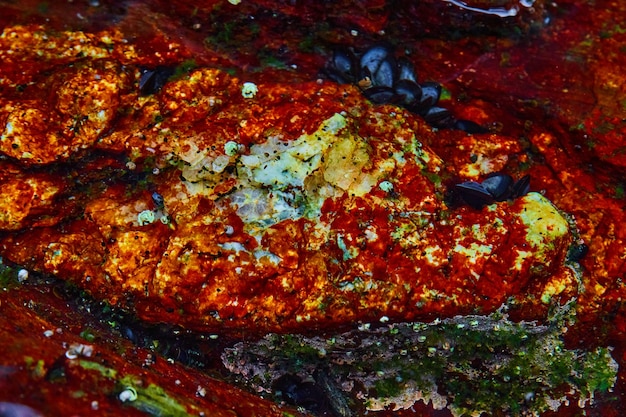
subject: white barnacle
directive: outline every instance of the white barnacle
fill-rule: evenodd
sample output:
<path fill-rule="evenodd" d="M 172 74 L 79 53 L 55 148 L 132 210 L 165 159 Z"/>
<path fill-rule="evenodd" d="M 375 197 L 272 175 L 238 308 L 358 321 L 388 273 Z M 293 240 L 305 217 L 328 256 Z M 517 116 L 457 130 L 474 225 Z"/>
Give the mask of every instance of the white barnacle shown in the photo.
<path fill-rule="evenodd" d="M 144 210 L 138 214 L 137 221 L 140 226 L 142 226 L 153 223 L 155 220 L 155 213 L 151 210 Z"/>
<path fill-rule="evenodd" d="M 91 357 L 93 353 L 93 346 L 84 344 L 76 343 L 72 343 L 69 348 L 65 353 L 66 358 L 73 360 L 80 356 L 85 357 Z"/>
<path fill-rule="evenodd" d="M 255 97 L 258 91 L 258 89 L 257 85 L 251 82 L 245 82 L 242 87 L 242 96 L 249 99 Z"/>
<path fill-rule="evenodd" d="M 394 187 L 392 183 L 388 181 L 383 181 L 379 184 L 379 188 L 382 190 L 386 192 L 390 192 L 394 190 L 393 189 Z"/>
<path fill-rule="evenodd" d="M 123 402 L 128 402 L 126 401 L 132 402 L 137 400 L 138 396 L 136 389 L 132 387 L 126 387 L 118 396 L 119 400 Z"/>
<path fill-rule="evenodd" d="M 29 275 L 29 274 L 28 270 L 24 269 L 20 269 L 17 276 L 19 284 L 20 283 L 22 283 L 28 279 Z"/>
<path fill-rule="evenodd" d="M 241 149 L 241 145 L 235 141 L 229 141 L 224 144 L 224 150 L 226 155 L 231 156 L 235 156 L 239 153 Z M 243 90 L 242 93 L 243 95 Z"/>
<path fill-rule="evenodd" d="M 359 324 L 358 329 L 360 331 L 366 331 L 370 329 L 370 323 L 362 323 L 364 324 Z"/>

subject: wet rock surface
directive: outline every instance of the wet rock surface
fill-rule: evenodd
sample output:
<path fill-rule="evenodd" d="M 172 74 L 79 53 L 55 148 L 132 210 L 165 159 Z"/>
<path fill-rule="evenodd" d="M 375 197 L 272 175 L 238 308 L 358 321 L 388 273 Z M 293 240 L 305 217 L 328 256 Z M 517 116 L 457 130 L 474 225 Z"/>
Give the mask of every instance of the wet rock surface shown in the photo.
<path fill-rule="evenodd" d="M 622 124 L 624 82 L 617 69 L 622 64 L 620 6 L 593 9 L 579 1 L 551 4 L 520 2 L 422 2 L 430 13 L 378 4 L 312 6 L 217 2 L 194 8 L 184 2 L 66 6 L 80 18 L 69 24 L 55 9 L 26 16 L 29 6 L 4 5 L 0 51 L 3 62 L 0 79 L 0 249 L 3 260 L 17 266 L 7 282 L 19 281 L 18 268 L 60 278 L 150 323 L 167 323 L 230 337 L 278 332 L 307 333 L 322 330 L 337 334 L 356 325 L 381 321 L 424 321 L 461 315 L 489 315 L 505 304 L 512 320 L 548 320 L 548 309 L 577 300 L 568 332 L 551 333 L 551 346 L 563 343 L 585 356 L 611 345 L 616 362 L 622 364 L 624 274 Z M 378 106 L 367 101 L 357 87 L 318 79 L 319 72 L 337 44 L 362 50 L 381 39 L 404 47 L 395 50 L 413 63 L 421 79 L 443 84 L 442 100 L 456 117 L 491 127 L 488 134 L 432 129 L 421 117 L 391 103 Z M 530 194 L 478 208 L 450 204 L 445 195 L 458 183 L 483 181 L 497 171 L 519 178 L 531 174 Z M 287 384 L 293 398 L 315 396 L 311 371 L 298 375 L 304 394 Z M 600 407 L 619 410 L 623 377 L 619 374 L 614 396 L 600 397 Z M 518 8 L 519 13 L 504 19 L 483 11 L 495 7 Z M 10 349 L 7 368 L 25 360 Z M 335 16 L 324 26 L 314 17 L 325 11 Z M 12 289 L 4 293 L 8 300 L 32 289 Z M 41 367 L 51 367 L 55 356 L 46 354 Z M 455 20 L 460 37 L 447 30 Z M 26 395 L 23 402 L 45 411 Z M 588 398 L 582 388 L 571 398 Z M 481 25 L 463 27 L 463 18 Z M 2 308 L 19 308 L 7 300 Z"/>

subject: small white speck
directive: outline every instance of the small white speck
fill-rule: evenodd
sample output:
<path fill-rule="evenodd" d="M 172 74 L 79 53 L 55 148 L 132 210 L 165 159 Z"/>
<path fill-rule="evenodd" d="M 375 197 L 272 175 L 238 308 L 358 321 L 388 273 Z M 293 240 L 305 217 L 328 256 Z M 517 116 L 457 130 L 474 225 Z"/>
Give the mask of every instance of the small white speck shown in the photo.
<path fill-rule="evenodd" d="M 43 333 L 45 337 L 49 337 L 53 336 L 54 332 L 55 331 L 49 330 L 44 331 Z"/>
<path fill-rule="evenodd" d="M 99 405 L 98 401 L 93 401 L 92 400 L 91 405 L 92 410 L 98 410 L 99 406 Z"/>
<path fill-rule="evenodd" d="M 351 35 L 356 37 L 359 34 L 357 30 L 351 30 L 350 33 Z"/>
<path fill-rule="evenodd" d="M 257 85 L 251 82 L 246 82 L 243 84 L 242 91 L 242 96 L 249 99 L 255 97 L 258 92 L 258 88 Z"/>
<path fill-rule="evenodd" d="M 392 183 L 388 181 L 383 181 L 379 184 L 379 188 L 384 191 L 386 192 L 390 192 L 392 191 L 394 187 Z"/>
<path fill-rule="evenodd" d="M 224 148 L 225 154 L 229 156 L 235 156 L 240 152 L 241 148 L 240 144 L 234 141 L 229 141 L 225 143 Z"/>
<path fill-rule="evenodd" d="M 128 387 L 120 393 L 118 397 L 120 401 L 125 402 L 130 401 L 128 402 L 132 402 L 136 400 L 138 396 L 136 390 L 132 387 Z"/>
<path fill-rule="evenodd" d="M 64 355 L 69 359 L 75 359 L 80 356 L 87 357 L 91 357 L 93 353 L 93 346 L 84 344 L 72 343 Z"/>
<path fill-rule="evenodd" d="M 378 320 L 382 323 L 387 323 L 389 321 L 389 317 L 385 316 L 383 316 Z"/>
<path fill-rule="evenodd" d="M 17 276 L 19 284 L 20 283 L 22 283 L 28 279 L 29 275 L 29 274 L 28 270 L 24 269 L 20 269 L 18 272 L 18 276 Z"/>
<path fill-rule="evenodd" d="M 142 226 L 153 223 L 155 220 L 155 215 L 153 211 L 149 210 L 145 210 L 138 214 L 137 221 L 137 223 L 141 226 Z"/>

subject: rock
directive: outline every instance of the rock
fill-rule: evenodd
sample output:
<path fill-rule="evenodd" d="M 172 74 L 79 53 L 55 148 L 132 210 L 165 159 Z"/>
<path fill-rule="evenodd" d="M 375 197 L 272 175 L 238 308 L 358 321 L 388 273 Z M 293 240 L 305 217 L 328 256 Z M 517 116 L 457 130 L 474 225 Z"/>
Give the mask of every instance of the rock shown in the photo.
<path fill-rule="evenodd" d="M 304 83 L 295 90 L 282 83 L 258 83 L 254 97 L 240 94 L 245 82 L 216 69 L 197 69 L 172 79 L 153 95 L 141 95 L 136 86 L 139 75 L 108 59 L 91 66 L 72 69 L 60 88 L 52 91 L 52 103 L 67 103 L 67 98 L 94 88 L 98 91 L 74 102 L 71 112 L 56 106 L 57 122 L 31 130 L 32 112 L 50 113 L 47 102 L 31 100 L 28 112 L 17 112 L 14 104 L 5 105 L 2 150 L 28 166 L 58 161 L 55 170 L 90 153 L 119 152 L 118 158 L 83 165 L 74 176 L 33 177 L 31 187 L 50 189 L 44 200 L 59 201 L 48 182 L 56 181 L 73 210 L 55 215 L 55 220 L 36 228 L 29 205 L 15 207 L 14 189 L 25 173 L 8 177 L 5 200 L 15 220 L 6 221 L 0 246 L 2 255 L 16 264 L 72 281 L 103 300 L 129 308 L 148 321 L 173 323 L 198 330 L 298 331 L 323 327 L 335 327 L 387 316 L 396 321 L 474 312 L 489 313 L 528 286 L 554 280 L 569 283 L 551 293 L 575 294 L 575 280 L 563 260 L 572 239 L 567 222 L 550 202 L 535 192 L 512 203 L 498 203 L 481 210 L 447 207 L 443 200 L 445 168 L 443 161 L 421 142 L 435 134 L 415 116 L 397 108 L 371 106 L 354 87 L 323 83 Z M 49 138 L 69 123 L 62 114 L 81 114 L 84 119 L 66 141 Z M 43 145 L 15 154 L 15 143 L 23 150 L 25 138 Z M 51 216 L 58 206 L 47 202 L 39 210 Z M 155 191 L 160 197 L 157 205 L 152 197 Z M 103 171 L 109 174 L 103 187 Z"/>

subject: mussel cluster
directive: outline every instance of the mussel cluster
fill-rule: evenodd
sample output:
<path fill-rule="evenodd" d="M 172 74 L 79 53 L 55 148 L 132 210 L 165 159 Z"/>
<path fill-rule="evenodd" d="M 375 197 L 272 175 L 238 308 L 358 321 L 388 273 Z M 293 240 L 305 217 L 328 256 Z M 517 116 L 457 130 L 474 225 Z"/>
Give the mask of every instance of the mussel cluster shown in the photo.
<path fill-rule="evenodd" d="M 393 53 L 392 48 L 386 45 L 374 45 L 361 54 L 357 54 L 347 48 L 335 49 L 331 59 L 327 63 L 322 72 L 327 78 L 339 83 L 357 85 L 371 102 L 378 104 L 389 103 L 399 105 L 414 113 L 423 117 L 427 123 L 436 128 L 458 129 L 470 133 L 486 133 L 487 129 L 474 122 L 455 118 L 450 111 L 437 105 L 441 96 L 442 88 L 439 83 L 429 81 L 419 83 L 412 63 L 404 57 L 396 58 Z"/>
<path fill-rule="evenodd" d="M 452 204 L 462 202 L 476 209 L 480 209 L 486 205 L 498 202 L 515 199 L 525 195 L 530 191 L 530 176 L 526 175 L 516 181 L 508 174 L 498 172 L 488 175 L 482 182 L 468 181 L 457 184 L 453 187 L 451 199 Z"/>

